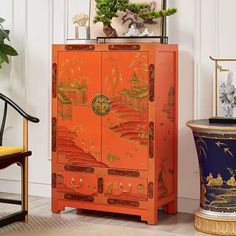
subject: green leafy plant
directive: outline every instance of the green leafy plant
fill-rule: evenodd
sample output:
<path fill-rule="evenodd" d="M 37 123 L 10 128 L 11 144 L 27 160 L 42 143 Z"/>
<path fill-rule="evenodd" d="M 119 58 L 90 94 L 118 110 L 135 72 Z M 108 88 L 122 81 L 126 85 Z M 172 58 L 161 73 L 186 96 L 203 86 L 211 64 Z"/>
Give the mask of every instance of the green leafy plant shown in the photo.
<path fill-rule="evenodd" d="M 97 14 L 94 19 L 94 23 L 101 22 L 104 24 L 104 33 L 109 37 L 117 37 L 118 35 L 116 31 L 111 25 L 113 17 L 118 17 L 117 11 L 125 11 L 129 3 L 129 0 L 97 0 L 96 3 L 96 12 Z"/>
<path fill-rule="evenodd" d="M 0 18 L 0 70 L 2 67 L 2 65 L 4 62 L 9 63 L 9 56 L 17 56 L 18 54 L 16 50 L 12 47 L 9 45 L 5 43 L 5 40 L 11 41 L 10 40 L 9 36 L 10 30 L 5 30 L 2 24 L 5 20 L 2 18 Z"/>
<path fill-rule="evenodd" d="M 115 29 L 111 25 L 113 18 L 119 16 L 118 12 L 123 12 L 124 16 L 122 17 L 123 23 L 130 22 L 129 27 L 134 24 L 138 27 L 144 27 L 144 23 L 147 24 L 157 24 L 154 20 L 162 17 L 173 15 L 177 12 L 177 8 L 172 8 L 165 10 L 156 10 L 156 6 L 155 2 L 149 3 L 132 3 L 128 0 L 96 0 L 96 12 L 97 14 L 94 19 L 94 23 L 101 22 L 104 24 L 103 30 L 107 37 L 117 37 L 118 35 Z"/>
<path fill-rule="evenodd" d="M 128 9 L 133 12 L 135 13 L 139 13 L 141 10 L 146 9 L 150 7 L 150 4 L 148 3 L 131 3 L 128 5 Z"/>
<path fill-rule="evenodd" d="M 177 11 L 177 9 L 175 8 L 171 8 L 171 9 L 156 11 L 139 12 L 138 11 L 138 16 L 144 20 L 144 23 L 150 23 L 148 24 L 156 23 L 152 20 L 157 19 L 161 17 L 168 16 L 175 14 Z"/>

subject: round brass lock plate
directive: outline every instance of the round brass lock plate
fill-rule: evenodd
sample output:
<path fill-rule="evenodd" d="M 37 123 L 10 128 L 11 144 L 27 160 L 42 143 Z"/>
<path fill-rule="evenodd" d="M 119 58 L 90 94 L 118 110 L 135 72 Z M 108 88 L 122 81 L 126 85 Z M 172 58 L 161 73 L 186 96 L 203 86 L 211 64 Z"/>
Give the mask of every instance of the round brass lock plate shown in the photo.
<path fill-rule="evenodd" d="M 92 101 L 92 108 L 94 112 L 98 115 L 103 116 L 109 113 L 112 107 L 112 104 L 110 100 L 107 96 L 101 94 L 96 96 L 95 96 Z"/>

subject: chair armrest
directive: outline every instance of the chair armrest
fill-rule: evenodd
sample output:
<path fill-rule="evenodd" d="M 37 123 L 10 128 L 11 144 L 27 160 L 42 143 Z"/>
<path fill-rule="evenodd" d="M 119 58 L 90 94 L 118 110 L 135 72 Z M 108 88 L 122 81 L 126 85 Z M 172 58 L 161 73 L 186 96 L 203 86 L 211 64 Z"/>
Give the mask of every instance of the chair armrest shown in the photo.
<path fill-rule="evenodd" d="M 15 103 L 10 99 L 1 93 L 0 94 L 0 99 L 1 99 L 11 106 L 12 107 L 23 117 L 27 120 L 34 123 L 39 123 L 40 120 L 39 119 L 28 114 L 24 111 Z"/>

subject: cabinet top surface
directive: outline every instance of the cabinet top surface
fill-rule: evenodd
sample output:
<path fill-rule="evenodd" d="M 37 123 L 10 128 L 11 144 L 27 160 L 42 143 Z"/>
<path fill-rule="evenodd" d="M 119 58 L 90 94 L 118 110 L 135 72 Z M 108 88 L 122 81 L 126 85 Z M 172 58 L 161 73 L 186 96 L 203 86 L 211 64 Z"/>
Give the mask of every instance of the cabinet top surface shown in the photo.
<path fill-rule="evenodd" d="M 53 47 L 70 47 L 71 49 L 74 48 L 84 48 L 88 50 L 99 50 L 103 49 L 115 50 L 113 49 L 118 50 L 120 46 L 120 50 L 124 49 L 129 50 L 127 49 L 135 50 L 139 50 L 151 48 L 155 48 L 166 49 L 170 48 L 173 49 L 177 49 L 178 45 L 176 44 L 169 44 L 151 43 L 142 43 L 138 42 L 136 43 L 118 43 L 100 44 L 92 44 L 94 43 L 88 44 L 53 44 Z"/>
<path fill-rule="evenodd" d="M 210 124 L 208 119 L 201 119 L 199 120 L 194 120 L 187 122 L 187 124 L 186 125 L 195 131 L 199 130 L 204 131 L 212 130 L 225 131 L 235 131 L 236 133 L 236 125 L 234 124 L 219 124 L 213 123 L 215 124 Z"/>

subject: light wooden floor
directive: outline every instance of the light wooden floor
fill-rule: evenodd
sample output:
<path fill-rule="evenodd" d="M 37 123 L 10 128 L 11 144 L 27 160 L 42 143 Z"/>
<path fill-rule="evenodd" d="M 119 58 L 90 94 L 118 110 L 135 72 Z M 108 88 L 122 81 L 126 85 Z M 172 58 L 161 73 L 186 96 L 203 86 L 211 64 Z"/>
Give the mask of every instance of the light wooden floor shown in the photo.
<path fill-rule="evenodd" d="M 205 235 L 196 231 L 193 227 L 193 215 L 180 213 L 175 216 L 169 216 L 159 211 L 159 221 L 158 225 L 154 226 L 147 225 L 147 224 L 140 221 L 139 217 L 126 215 L 80 210 L 78 215 L 76 210 L 69 208 L 64 212 L 60 214 L 52 214 L 50 210 L 50 198 L 33 197 L 29 197 L 29 224 L 17 223 L 1 228 L 0 229 L 0 235 L 11 235 L 37 236 L 41 235 L 48 236 L 65 236 L 70 235 L 83 236 L 98 235 L 107 236 L 105 235 L 114 236 L 118 235 L 125 236 L 131 235 L 134 236 L 169 236 L 192 235 L 196 236 Z M 11 212 L 16 211 L 19 206 L 0 204 L 0 215 Z M 0 198 L 13 196 L 5 193 L 0 193 Z M 20 196 L 14 195 L 14 199 Z"/>

